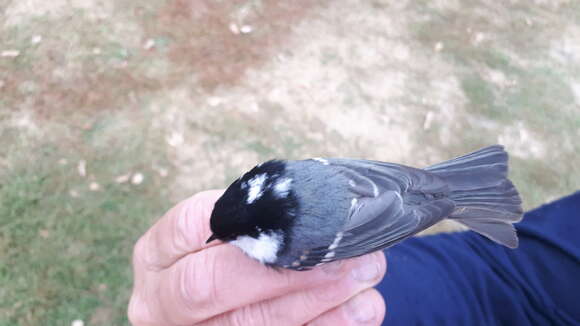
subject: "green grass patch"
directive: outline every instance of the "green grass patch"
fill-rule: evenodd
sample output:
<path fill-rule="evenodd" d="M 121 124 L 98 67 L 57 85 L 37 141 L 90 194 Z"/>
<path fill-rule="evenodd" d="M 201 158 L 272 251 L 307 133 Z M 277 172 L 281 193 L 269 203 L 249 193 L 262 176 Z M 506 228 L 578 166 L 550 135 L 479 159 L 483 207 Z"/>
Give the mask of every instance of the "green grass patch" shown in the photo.
<path fill-rule="evenodd" d="M 565 80 L 568 76 L 554 68 L 542 67 L 522 71 L 512 76 L 516 82 L 514 86 L 505 88 L 499 87 L 484 79 L 477 73 L 466 74 L 461 81 L 462 90 L 470 102 L 470 109 L 493 120 L 510 124 L 516 121 L 525 121 L 530 127 L 546 133 L 548 138 L 558 134 L 563 130 L 573 131 L 580 127 L 580 116 L 574 111 L 575 99 L 569 85 Z"/>
<path fill-rule="evenodd" d="M 488 110 L 494 107 L 494 103 L 495 97 L 493 90 L 490 86 L 487 81 L 483 80 L 478 74 L 472 74 L 465 77 L 461 82 L 461 86 L 463 91 L 469 100 L 472 107 L 476 108 L 483 111 Z"/>
<path fill-rule="evenodd" d="M 531 209 L 541 205 L 549 201 L 569 194 L 577 190 L 577 185 L 580 180 L 580 175 L 577 169 L 567 169 L 568 177 L 564 176 L 560 167 L 561 163 L 539 161 L 512 157 L 510 164 L 510 178 L 518 188 L 521 194 L 526 209 Z M 550 163 L 556 163 L 552 166 Z"/>
<path fill-rule="evenodd" d="M 81 319 L 91 325 L 126 325 L 126 306 L 132 283 L 130 261 L 132 246 L 136 240 L 170 205 L 165 189 L 168 180 L 160 178 L 150 166 L 164 163 L 165 156 L 156 149 L 154 137 L 145 131 L 139 139 L 129 134 L 120 136 L 121 146 L 113 142 L 106 147 L 95 140 L 96 135 L 71 147 L 46 144 L 24 147 L 10 156 L 10 167 L 0 174 L 0 315 L 1 325 L 69 325 L 74 319 Z M 143 184 L 115 183 L 115 176 L 137 170 L 146 175 Z M 87 177 L 80 177 L 76 163 L 81 160 L 87 161 Z M 96 191 L 88 189 L 91 182 L 97 182 L 100 188 Z"/>

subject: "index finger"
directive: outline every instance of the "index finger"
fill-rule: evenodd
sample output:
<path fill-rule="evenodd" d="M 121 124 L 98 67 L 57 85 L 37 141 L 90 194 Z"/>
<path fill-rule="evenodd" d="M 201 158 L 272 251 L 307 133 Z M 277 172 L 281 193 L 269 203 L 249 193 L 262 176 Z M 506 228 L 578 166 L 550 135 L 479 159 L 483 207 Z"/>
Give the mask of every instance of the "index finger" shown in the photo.
<path fill-rule="evenodd" d="M 144 262 L 148 268 L 158 270 L 167 268 L 184 256 L 214 245 L 205 243 L 206 239 L 212 234 L 209 227 L 209 220 L 215 203 L 219 197 L 223 194 L 223 190 L 212 190 L 199 193 L 183 201 L 171 209 L 146 232 L 137 243 Z"/>

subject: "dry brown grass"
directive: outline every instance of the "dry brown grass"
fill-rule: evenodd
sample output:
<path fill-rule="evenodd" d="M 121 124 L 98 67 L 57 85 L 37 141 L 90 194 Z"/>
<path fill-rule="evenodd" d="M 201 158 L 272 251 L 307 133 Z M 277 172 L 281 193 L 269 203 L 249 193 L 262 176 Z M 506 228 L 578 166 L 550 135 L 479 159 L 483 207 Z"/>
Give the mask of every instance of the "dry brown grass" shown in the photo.
<path fill-rule="evenodd" d="M 507 3 L 488 0 L 452 1 L 262 1 L 178 0 L 139 2 L 123 0 L 0 0 L 0 51 L 17 50 L 19 55 L 0 57 L 0 319 L 9 325 L 68 324 L 76 318 L 95 325 L 126 324 L 125 307 L 131 283 L 129 257 L 132 243 L 158 215 L 172 203 L 199 190 L 223 186 L 259 161 L 273 158 L 301 158 L 317 156 L 345 156 L 384 160 L 423 166 L 493 143 L 503 142 L 512 155 L 512 176 L 529 208 L 574 190 L 580 181 L 578 161 L 580 129 L 580 14 L 580 6 L 572 1 L 511 1 Z M 115 180 L 141 172 L 146 178 L 140 185 Z M 85 177 L 77 171 L 80 160 L 88 163 Z M 100 187 L 91 191 L 92 182 Z"/>
<path fill-rule="evenodd" d="M 178 0 L 169 2 L 166 7 L 161 9 L 154 19 L 142 22 L 147 35 L 162 35 L 172 41 L 167 54 L 173 68 L 166 77 L 167 83 L 176 83 L 191 77 L 195 78 L 206 91 L 210 91 L 220 86 L 231 86 L 236 84 L 248 69 L 257 69 L 265 62 L 271 59 L 273 53 L 283 45 L 293 26 L 304 19 L 324 2 L 317 0 L 301 1 L 299 5 L 291 2 L 267 1 L 259 8 L 248 5 L 243 18 L 238 18 L 241 6 L 247 3 L 241 1 L 225 2 L 217 2 L 209 0 L 197 1 Z M 231 31 L 232 23 L 239 30 L 243 25 L 251 26 L 252 32 L 245 34 Z"/>

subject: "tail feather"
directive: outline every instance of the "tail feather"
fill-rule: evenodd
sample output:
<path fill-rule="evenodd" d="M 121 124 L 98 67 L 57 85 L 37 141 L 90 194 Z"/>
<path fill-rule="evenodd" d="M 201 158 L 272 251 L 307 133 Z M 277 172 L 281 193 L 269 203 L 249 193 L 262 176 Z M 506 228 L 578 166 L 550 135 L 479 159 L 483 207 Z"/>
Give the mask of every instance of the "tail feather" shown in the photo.
<path fill-rule="evenodd" d="M 518 239 L 515 228 L 512 224 L 501 222 L 484 222 L 469 220 L 464 220 L 460 222 L 474 231 L 479 233 L 498 243 L 502 244 L 510 248 L 518 248 Z"/>
<path fill-rule="evenodd" d="M 494 241 L 512 248 L 517 247 L 518 243 L 516 232 L 512 224 L 520 221 L 523 213 L 520 197 L 512 182 L 507 179 L 508 165 L 508 155 L 500 145 L 494 145 L 460 157 L 428 167 L 427 170 L 445 180 L 449 186 L 451 191 L 450 198 L 456 203 L 456 209 L 449 218 L 454 220 L 487 237 Z"/>

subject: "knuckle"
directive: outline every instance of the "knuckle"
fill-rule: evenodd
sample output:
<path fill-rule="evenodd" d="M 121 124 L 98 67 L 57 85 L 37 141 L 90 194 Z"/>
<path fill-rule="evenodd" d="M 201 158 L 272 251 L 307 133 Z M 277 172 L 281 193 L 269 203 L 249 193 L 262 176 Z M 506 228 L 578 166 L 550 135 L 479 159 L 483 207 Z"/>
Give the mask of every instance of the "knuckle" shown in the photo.
<path fill-rule="evenodd" d="M 354 290 L 349 286 L 349 282 L 343 280 L 313 289 L 312 291 L 306 291 L 305 296 L 306 306 L 314 306 L 320 304 L 320 302 L 340 302 L 345 298 L 349 297 Z"/>
<path fill-rule="evenodd" d="M 257 305 L 248 306 L 238 309 L 234 313 L 230 314 L 230 326 L 240 326 L 253 325 L 257 326 L 266 325 L 275 325 L 277 321 L 273 319 L 267 304 L 255 304 Z"/>
<path fill-rule="evenodd" d="M 149 320 L 145 318 L 146 317 L 142 314 L 136 313 L 129 310 L 128 317 L 130 324 L 134 326 L 145 325 L 149 322 Z"/>
<path fill-rule="evenodd" d="M 197 194 L 183 202 L 176 208 L 177 210 L 174 228 L 175 232 L 174 241 L 174 246 L 178 248 L 182 247 L 189 248 L 199 243 L 204 243 L 206 239 L 203 237 L 206 233 L 205 226 L 206 221 L 204 219 L 205 214 L 203 211 L 204 207 L 201 203 L 202 198 L 200 194 Z"/>
<path fill-rule="evenodd" d="M 140 238 L 136 243 L 133 250 L 133 266 L 140 266 L 146 270 L 151 271 L 158 271 L 164 268 L 156 260 L 156 250 L 152 248 L 151 243 L 153 234 L 150 230 L 140 237 Z"/>
<path fill-rule="evenodd" d="M 151 324 L 152 321 L 144 308 L 144 303 L 134 295 L 133 295 L 130 300 L 128 309 L 127 314 L 128 319 L 131 325 L 137 326 Z"/>
<path fill-rule="evenodd" d="M 183 269 L 180 274 L 179 288 L 180 296 L 186 305 L 195 311 L 210 306 L 219 304 L 218 299 L 218 288 L 215 275 L 216 270 L 211 267 L 215 264 L 211 255 L 202 254 L 192 259 L 188 259 L 184 265 Z"/>

